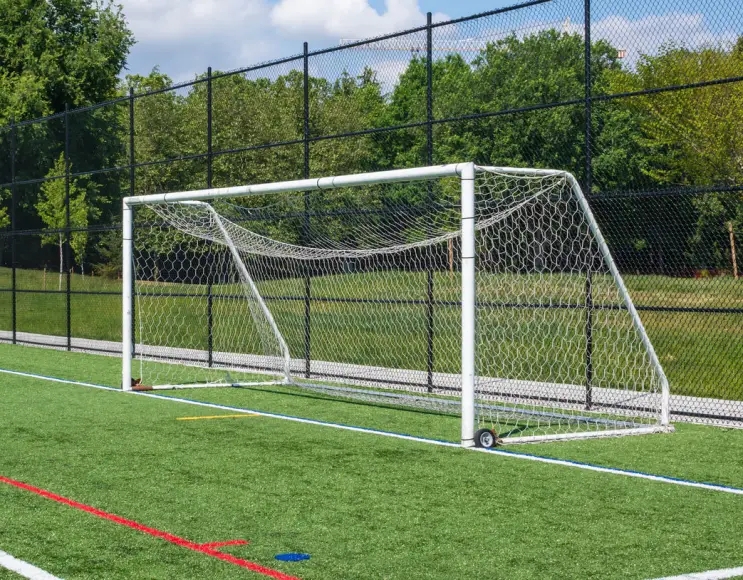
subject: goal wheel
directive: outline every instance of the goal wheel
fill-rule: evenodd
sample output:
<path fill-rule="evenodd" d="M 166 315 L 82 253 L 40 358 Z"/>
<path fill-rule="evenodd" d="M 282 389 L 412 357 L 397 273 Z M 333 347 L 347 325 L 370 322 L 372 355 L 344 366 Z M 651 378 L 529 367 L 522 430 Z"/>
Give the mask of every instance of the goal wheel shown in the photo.
<path fill-rule="evenodd" d="M 495 446 L 498 442 L 498 438 L 494 431 L 489 429 L 479 429 L 475 434 L 474 439 L 476 447 L 485 448 L 491 448 Z"/>

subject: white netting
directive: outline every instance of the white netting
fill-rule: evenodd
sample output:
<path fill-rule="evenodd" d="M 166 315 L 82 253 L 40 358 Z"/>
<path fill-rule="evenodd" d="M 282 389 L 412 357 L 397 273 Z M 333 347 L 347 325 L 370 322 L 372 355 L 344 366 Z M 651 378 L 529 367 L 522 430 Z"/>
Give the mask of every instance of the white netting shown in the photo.
<path fill-rule="evenodd" d="M 135 233 L 135 280 L 139 369 L 145 385 L 217 385 L 285 382 L 332 396 L 419 407 L 458 415 L 461 374 L 460 180 L 451 178 L 426 182 L 388 184 L 230 201 L 166 203 L 139 208 Z M 476 183 L 476 390 L 478 423 L 504 435 L 529 436 L 573 432 L 610 432 L 657 422 L 660 408 L 660 380 L 566 174 L 529 175 L 478 167 Z"/>

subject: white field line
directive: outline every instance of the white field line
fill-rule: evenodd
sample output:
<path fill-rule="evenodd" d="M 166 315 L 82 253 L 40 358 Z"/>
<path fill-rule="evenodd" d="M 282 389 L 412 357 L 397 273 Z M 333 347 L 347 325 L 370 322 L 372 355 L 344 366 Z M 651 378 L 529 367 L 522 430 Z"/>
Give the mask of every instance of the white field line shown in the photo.
<path fill-rule="evenodd" d="M 361 427 L 334 423 L 262 411 L 155 394 L 151 392 L 131 391 L 125 392 L 117 388 L 85 382 L 69 380 L 0 368 L 0 373 L 111 391 L 123 394 L 139 396 L 209 408 L 249 414 L 282 420 L 349 431 L 376 435 L 459 449 L 463 449 L 459 443 Z M 558 459 L 499 449 L 468 448 L 468 450 L 482 452 L 505 457 L 587 470 L 602 473 L 630 477 L 663 483 L 726 493 L 743 496 L 743 489 L 725 485 L 701 482 L 616 468 L 605 467 L 576 461 Z"/>
<path fill-rule="evenodd" d="M 9 554 L 0 550 L 0 566 L 18 574 L 23 577 L 32 580 L 60 580 L 60 579 L 33 565 L 16 558 Z"/>
<path fill-rule="evenodd" d="M 743 576 L 743 567 L 739 567 L 735 568 L 732 568 L 706 571 L 704 572 L 693 573 L 655 579 L 656 580 L 714 580 L 730 578 L 739 576 Z"/>

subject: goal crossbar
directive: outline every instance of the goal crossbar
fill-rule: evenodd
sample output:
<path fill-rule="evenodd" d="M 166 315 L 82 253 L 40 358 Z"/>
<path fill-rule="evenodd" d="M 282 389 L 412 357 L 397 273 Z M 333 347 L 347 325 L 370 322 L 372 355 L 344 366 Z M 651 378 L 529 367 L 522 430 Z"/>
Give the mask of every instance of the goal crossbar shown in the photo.
<path fill-rule="evenodd" d="M 234 197 L 337 189 L 341 188 L 384 183 L 422 181 L 436 178 L 462 176 L 462 172 L 474 171 L 474 163 L 461 163 L 426 167 L 316 178 L 259 184 L 168 193 L 124 197 L 124 210 L 137 205 L 147 205 L 186 201 L 203 201 Z M 555 174 L 561 172 L 549 171 L 545 174 Z"/>

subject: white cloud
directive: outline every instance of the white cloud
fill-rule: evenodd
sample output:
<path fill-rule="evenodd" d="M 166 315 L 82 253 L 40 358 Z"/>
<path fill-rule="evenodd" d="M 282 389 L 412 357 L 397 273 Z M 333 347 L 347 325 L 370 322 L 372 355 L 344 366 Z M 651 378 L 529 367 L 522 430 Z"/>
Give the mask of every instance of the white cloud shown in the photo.
<path fill-rule="evenodd" d="M 367 38 L 422 25 L 426 18 L 419 6 L 420 0 L 385 0 L 384 10 L 377 12 L 367 0 L 122 0 L 126 17 L 137 41 L 130 54 L 128 66 L 131 72 L 146 74 L 155 64 L 177 81 L 188 80 L 198 73 L 203 73 L 209 65 L 221 70 L 233 69 L 301 52 L 301 41 L 310 39 L 312 48 L 337 45 L 340 40 Z M 674 12 L 633 19 L 617 14 L 595 21 L 592 30 L 593 40 L 606 39 L 616 47 L 628 50 L 626 64 L 633 65 L 641 54 L 655 54 L 662 45 L 673 41 L 691 48 L 733 42 L 737 36 L 730 27 L 726 30 L 711 20 L 715 15 L 689 12 Z M 379 43 L 376 49 L 388 48 L 387 54 L 377 53 L 373 58 L 367 53 L 356 55 L 375 70 L 386 87 L 393 86 L 410 56 L 410 46 L 425 45 L 424 36 L 414 35 Z M 514 32 L 512 28 L 486 29 L 472 39 L 465 24 L 435 30 L 435 42 L 475 49 Z M 583 34 L 583 23 L 567 23 L 559 17 L 554 21 L 536 19 L 522 23 L 514 33 L 521 36 L 550 28 Z M 437 21 L 449 20 L 448 15 L 438 13 L 433 17 Z M 452 39 L 459 35 L 469 37 L 459 42 Z"/>
<path fill-rule="evenodd" d="M 693 50 L 709 46 L 728 46 L 736 41 L 737 35 L 732 29 L 713 32 L 708 17 L 700 13 L 673 12 L 669 13 L 650 15 L 634 20 L 618 14 L 608 16 L 592 23 L 591 34 L 593 41 L 606 40 L 615 48 L 626 50 L 626 64 L 633 65 L 641 55 L 656 55 L 662 46 L 672 44 L 685 47 Z M 516 30 L 507 28 L 487 30 L 477 37 L 467 40 L 472 45 L 483 49 L 488 42 L 493 42 L 515 34 L 520 38 L 551 29 L 583 36 L 585 25 L 565 19 L 552 21 L 533 20 L 524 24 Z"/>
<path fill-rule="evenodd" d="M 125 13 L 132 29 L 140 42 L 164 42 L 189 38 L 214 37 L 222 32 L 230 33 L 241 29 L 253 27 L 253 20 L 257 18 L 264 20 L 269 8 L 263 0 L 180 0 L 176 2 L 169 0 L 124 0 Z"/>
<path fill-rule="evenodd" d="M 224 70 L 251 64 L 279 56 L 281 47 L 267 30 L 269 26 L 270 6 L 266 0 L 133 0 L 123 0 L 124 13 L 137 42 L 131 51 L 128 67 L 131 72 L 146 74 L 153 66 L 160 65 L 162 70 L 177 81 L 191 79 L 195 74 L 204 72 L 209 65 Z"/>
<path fill-rule="evenodd" d="M 618 49 L 626 49 L 628 59 L 635 60 L 642 54 L 649 55 L 657 53 L 661 46 L 671 43 L 691 49 L 697 49 L 702 47 L 723 45 L 735 41 L 737 35 L 731 31 L 713 32 L 704 14 L 699 13 L 676 13 L 658 15 L 651 15 L 634 21 L 619 15 L 613 15 L 594 23 L 592 27 L 592 39 L 605 39 Z"/>
<path fill-rule="evenodd" d="M 164 42 L 176 40 L 210 37 L 219 42 L 217 35 L 224 32 L 228 35 L 241 29 L 254 28 L 253 23 L 256 19 L 265 21 L 269 8 L 263 0 L 180 0 L 176 2 L 169 0 L 124 0 L 124 10 L 132 30 L 140 42 Z"/>
<path fill-rule="evenodd" d="M 372 8 L 367 0 L 277 0 L 217 0 L 121 0 L 127 20 L 137 42 L 131 52 L 128 63 L 129 72 L 147 74 L 156 64 L 175 81 L 189 80 L 209 66 L 222 70 L 234 69 L 301 52 L 301 41 L 310 39 L 314 48 L 335 45 L 342 38 L 365 38 L 425 24 L 425 14 L 419 9 L 418 0 L 386 0 L 386 10 L 380 14 Z M 434 14 L 434 21 L 449 20 L 445 14 Z"/>
<path fill-rule="evenodd" d="M 385 0 L 385 10 L 380 14 L 369 4 L 368 0 L 282 0 L 271 10 L 271 23 L 286 33 L 329 37 L 337 39 L 344 38 L 367 38 L 421 25 L 425 23 L 425 15 L 418 6 L 418 0 Z M 447 15 L 437 14 L 433 17 L 438 21 L 447 19 Z"/>
<path fill-rule="evenodd" d="M 591 34 L 593 42 L 600 39 L 610 42 L 616 48 L 626 50 L 628 58 L 636 59 L 641 55 L 655 55 L 663 45 L 673 44 L 691 49 L 698 49 L 702 47 L 726 45 L 737 40 L 737 34 L 731 30 L 716 32 L 712 31 L 707 17 L 700 13 L 691 13 L 673 12 L 669 13 L 651 15 L 634 20 L 622 15 L 611 15 L 592 23 Z M 538 31 L 553 28 L 574 34 L 583 34 L 584 28 L 582 23 L 572 23 L 568 21 L 560 23 L 532 23 L 523 33 L 532 34 Z"/>

